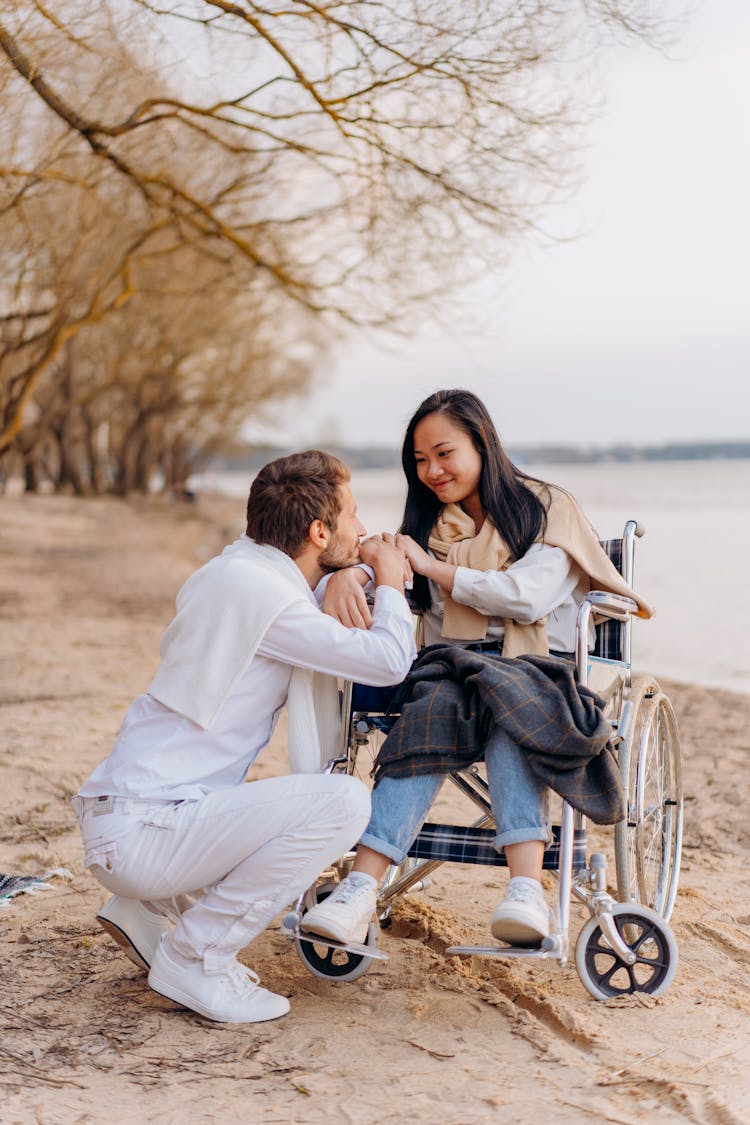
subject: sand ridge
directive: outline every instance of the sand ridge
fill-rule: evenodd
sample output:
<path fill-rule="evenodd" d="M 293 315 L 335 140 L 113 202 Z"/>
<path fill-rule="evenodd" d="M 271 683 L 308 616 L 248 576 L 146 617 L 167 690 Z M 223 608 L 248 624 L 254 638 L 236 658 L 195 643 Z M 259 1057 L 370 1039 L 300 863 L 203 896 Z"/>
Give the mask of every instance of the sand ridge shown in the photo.
<path fill-rule="evenodd" d="M 174 507 L 161 502 L 36 497 L 0 499 L 0 870 L 31 874 L 64 865 L 74 874 L 38 896 L 22 896 L 0 912 L 3 987 L 0 998 L 0 1118 L 5 1122 L 350 1122 L 367 1125 L 399 1118 L 453 1125 L 503 1121 L 532 1125 L 549 1116 L 560 1122 L 690 1122 L 730 1125 L 750 1120 L 750 879 L 746 861 L 750 832 L 747 821 L 750 698 L 693 687 L 666 685 L 677 710 L 683 741 L 687 805 L 683 877 L 673 924 L 682 963 L 665 997 L 592 1001 L 571 965 L 523 964 L 445 956 L 449 944 L 487 941 L 486 924 L 506 875 L 481 868 L 441 867 L 426 892 L 398 902 L 380 942 L 391 958 L 352 984 L 320 981 L 307 971 L 277 926 L 242 953 L 269 987 L 291 996 L 292 1014 L 276 1023 L 247 1028 L 213 1024 L 154 994 L 93 919 L 106 894 L 85 870 L 69 797 L 108 749 L 127 706 L 157 666 L 159 635 L 171 617 L 176 591 L 187 574 L 242 530 L 242 504 L 219 499 Z M 253 772 L 260 777 L 286 770 L 282 729 Z M 438 809 L 448 818 L 457 799 L 445 791 Z M 613 859 L 610 836 L 589 839 Z M 573 906 L 573 934 L 585 913 Z"/>

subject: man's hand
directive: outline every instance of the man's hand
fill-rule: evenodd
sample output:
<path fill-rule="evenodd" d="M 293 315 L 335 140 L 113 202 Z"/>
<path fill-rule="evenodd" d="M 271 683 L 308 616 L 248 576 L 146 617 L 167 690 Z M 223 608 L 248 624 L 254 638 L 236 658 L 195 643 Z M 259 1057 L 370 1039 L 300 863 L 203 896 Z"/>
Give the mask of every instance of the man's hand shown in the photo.
<path fill-rule="evenodd" d="M 328 578 L 322 606 L 323 611 L 347 627 L 370 629 L 372 618 L 364 590 L 370 579 L 367 572 L 355 565 L 335 572 Z M 390 585 L 403 593 L 405 585 L 411 586 L 413 575 L 411 566 L 403 551 L 395 546 L 394 535 L 372 536 L 360 544 L 360 561 L 374 570 L 376 585 Z"/>
<path fill-rule="evenodd" d="M 336 619 L 345 626 L 363 629 L 368 629 L 372 623 L 372 617 L 363 588 L 370 580 L 369 575 L 359 567 L 355 566 L 342 569 L 331 575 L 327 583 L 323 603 L 323 611 Z"/>
<path fill-rule="evenodd" d="M 369 538 L 360 544 L 360 560 L 374 568 L 376 585 L 390 585 L 403 593 L 405 584 L 411 578 L 411 569 L 403 551 L 395 545 L 394 535 L 382 535 Z"/>

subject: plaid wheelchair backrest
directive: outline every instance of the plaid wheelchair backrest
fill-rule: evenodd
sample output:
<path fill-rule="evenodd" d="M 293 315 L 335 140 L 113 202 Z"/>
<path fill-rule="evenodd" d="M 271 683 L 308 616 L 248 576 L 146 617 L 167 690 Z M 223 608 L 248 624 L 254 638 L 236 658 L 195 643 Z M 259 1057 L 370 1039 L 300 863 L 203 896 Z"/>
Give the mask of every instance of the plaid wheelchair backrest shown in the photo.
<path fill-rule="evenodd" d="M 607 620 L 596 626 L 596 640 L 593 655 L 602 659 L 617 660 L 623 660 L 623 626 L 619 621 Z M 619 572 L 622 573 L 623 557 L 623 542 L 621 538 L 600 541 L 603 549 Z"/>

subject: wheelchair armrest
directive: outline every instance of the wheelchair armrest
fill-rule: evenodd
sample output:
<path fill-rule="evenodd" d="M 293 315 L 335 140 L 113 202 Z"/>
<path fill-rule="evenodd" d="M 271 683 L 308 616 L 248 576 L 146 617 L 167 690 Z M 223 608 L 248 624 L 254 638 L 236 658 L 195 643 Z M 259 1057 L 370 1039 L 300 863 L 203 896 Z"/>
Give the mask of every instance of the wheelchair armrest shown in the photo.
<path fill-rule="evenodd" d="M 625 596 L 603 591 L 595 590 L 588 593 L 585 599 L 591 606 L 596 615 L 605 617 L 620 621 L 627 621 L 630 616 L 637 613 L 638 607 L 637 602 L 633 599 Z"/>

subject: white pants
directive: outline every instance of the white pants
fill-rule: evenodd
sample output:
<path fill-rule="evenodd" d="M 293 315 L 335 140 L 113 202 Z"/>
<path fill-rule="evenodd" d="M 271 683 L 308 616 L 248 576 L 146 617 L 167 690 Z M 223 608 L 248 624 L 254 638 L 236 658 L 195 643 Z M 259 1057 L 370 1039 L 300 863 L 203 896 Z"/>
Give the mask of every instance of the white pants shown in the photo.
<path fill-rule="evenodd" d="M 74 805 L 84 838 L 85 862 L 96 879 L 111 893 L 160 906 L 162 901 L 185 895 L 195 896 L 195 902 L 185 898 L 170 942 L 183 956 L 202 959 L 207 970 L 219 968 L 264 930 L 276 915 L 311 885 L 322 870 L 356 843 L 370 816 L 370 793 L 359 780 L 344 775 L 304 774 L 246 783 L 231 789 L 214 792 L 199 800 L 157 803 L 111 797 L 112 811 L 101 812 L 104 803 L 94 798 L 74 798 Z"/>

